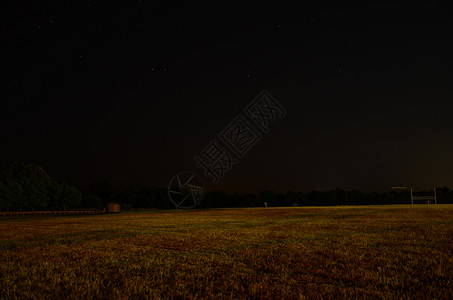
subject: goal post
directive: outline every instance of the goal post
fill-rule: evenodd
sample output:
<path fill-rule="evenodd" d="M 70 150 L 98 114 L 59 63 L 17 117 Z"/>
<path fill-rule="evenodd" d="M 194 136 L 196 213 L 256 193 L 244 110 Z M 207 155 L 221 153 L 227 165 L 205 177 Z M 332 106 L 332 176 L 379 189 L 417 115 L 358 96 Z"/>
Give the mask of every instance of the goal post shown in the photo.
<path fill-rule="evenodd" d="M 433 190 L 433 195 L 414 195 L 413 189 L 411 187 L 411 203 L 414 204 L 414 201 L 423 200 L 428 201 L 428 204 L 431 203 L 432 199 L 434 202 L 434 204 L 437 204 L 436 190 L 435 186 Z"/>

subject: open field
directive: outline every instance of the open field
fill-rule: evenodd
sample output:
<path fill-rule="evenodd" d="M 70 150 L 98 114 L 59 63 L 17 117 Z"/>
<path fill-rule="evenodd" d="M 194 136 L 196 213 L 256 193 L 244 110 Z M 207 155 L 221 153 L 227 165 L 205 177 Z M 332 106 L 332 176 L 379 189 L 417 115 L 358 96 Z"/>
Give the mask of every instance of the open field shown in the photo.
<path fill-rule="evenodd" d="M 395 206 L 269 208 L 175 211 L 160 211 L 89 216 L 43 217 L 0 218 L 0 298 L 173 298 L 320 298 L 418 298 L 453 299 L 453 205 L 402 205 Z"/>

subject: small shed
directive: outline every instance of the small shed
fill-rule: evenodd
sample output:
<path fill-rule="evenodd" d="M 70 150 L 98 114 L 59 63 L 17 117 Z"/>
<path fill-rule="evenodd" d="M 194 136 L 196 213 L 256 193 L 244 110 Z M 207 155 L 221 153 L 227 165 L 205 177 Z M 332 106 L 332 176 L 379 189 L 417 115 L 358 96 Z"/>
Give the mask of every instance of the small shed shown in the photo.
<path fill-rule="evenodd" d="M 117 203 L 112 203 L 114 202 L 110 203 L 109 203 L 107 207 L 107 212 L 109 213 L 116 212 L 120 212 L 120 205 Z"/>

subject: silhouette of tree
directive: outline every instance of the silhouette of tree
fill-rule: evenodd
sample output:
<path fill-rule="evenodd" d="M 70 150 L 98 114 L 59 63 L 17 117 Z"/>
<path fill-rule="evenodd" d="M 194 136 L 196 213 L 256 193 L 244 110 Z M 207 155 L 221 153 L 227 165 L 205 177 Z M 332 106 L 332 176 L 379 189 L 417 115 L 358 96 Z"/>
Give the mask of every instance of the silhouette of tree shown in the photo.
<path fill-rule="evenodd" d="M 22 209 L 24 210 L 50 208 L 56 209 L 65 207 L 77 207 L 80 203 L 81 195 L 79 191 L 75 188 L 66 184 L 59 184 L 52 179 L 41 166 L 28 164 L 21 162 L 14 162 L 9 169 L 1 173 L 0 178 L 0 209 L 8 209 L 15 210 Z"/>

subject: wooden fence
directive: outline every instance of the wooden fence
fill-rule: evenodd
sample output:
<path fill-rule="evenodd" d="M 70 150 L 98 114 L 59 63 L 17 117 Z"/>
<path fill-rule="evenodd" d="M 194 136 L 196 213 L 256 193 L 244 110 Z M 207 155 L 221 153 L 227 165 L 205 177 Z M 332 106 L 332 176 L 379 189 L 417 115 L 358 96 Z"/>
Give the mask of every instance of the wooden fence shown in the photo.
<path fill-rule="evenodd" d="M 96 210 L 68 210 L 66 211 L 22 211 L 0 212 L 0 216 L 20 216 L 39 215 L 93 215 L 106 213 L 104 211 Z"/>

